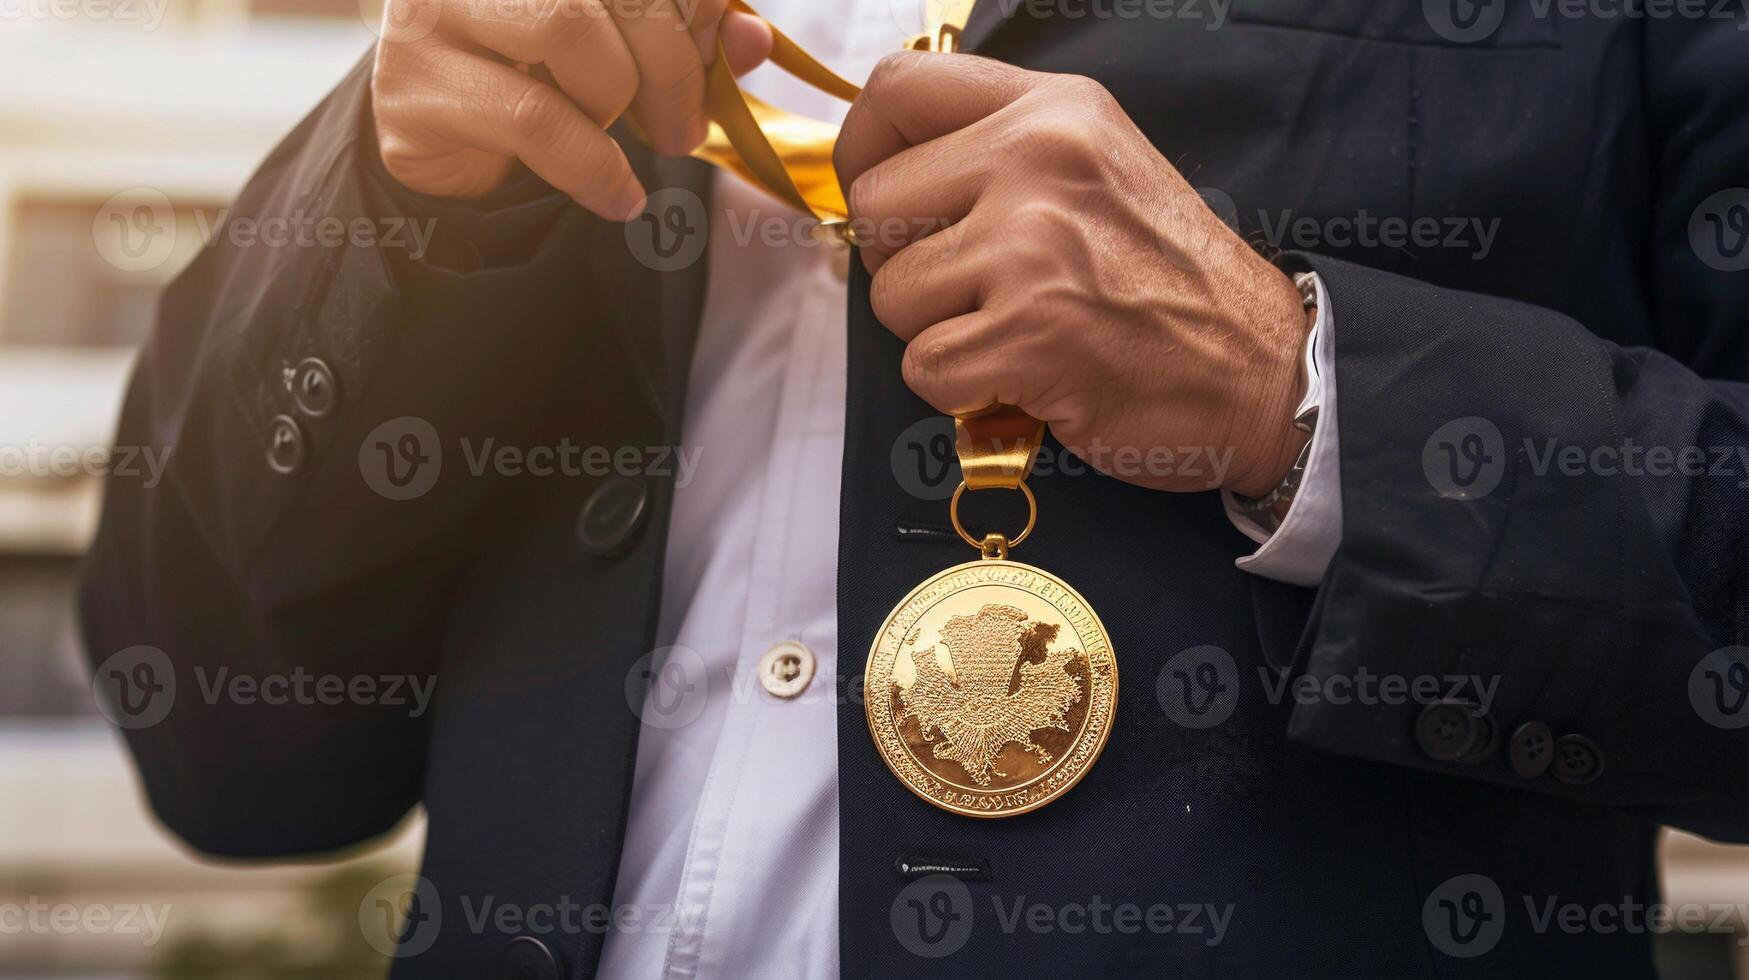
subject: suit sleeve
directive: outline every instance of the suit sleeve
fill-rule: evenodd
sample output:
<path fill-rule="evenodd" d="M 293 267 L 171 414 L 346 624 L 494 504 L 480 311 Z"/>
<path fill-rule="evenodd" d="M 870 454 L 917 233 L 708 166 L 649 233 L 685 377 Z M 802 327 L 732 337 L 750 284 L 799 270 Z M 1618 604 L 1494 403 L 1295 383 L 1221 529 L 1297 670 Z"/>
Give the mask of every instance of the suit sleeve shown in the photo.
<path fill-rule="evenodd" d="M 1646 275 L 1659 349 L 1619 347 L 1550 309 L 1439 288 L 1329 259 L 1296 257 L 1323 275 L 1335 306 L 1344 532 L 1294 663 L 1320 687 L 1364 675 L 1434 679 L 1451 704 L 1314 701 L 1293 706 L 1289 737 L 1337 753 L 1521 787 L 1612 807 L 1720 839 L 1749 841 L 1749 634 L 1749 273 L 1703 232 L 1749 218 L 1749 48 L 1733 22 L 1672 19 L 1645 26 L 1646 112 L 1657 174 Z"/>
<path fill-rule="evenodd" d="M 166 292 L 126 394 L 116 443 L 169 450 L 164 478 L 154 486 L 115 476 L 107 482 L 101 526 L 82 573 L 80 618 L 94 663 L 138 646 L 160 650 L 173 671 L 174 698 L 161 721 L 124 728 L 155 812 L 196 849 L 222 855 L 263 856 L 320 851 L 390 830 L 420 797 L 428 709 L 350 693 L 358 678 L 430 688 L 436 681 L 435 637 L 445 589 L 469 554 L 469 529 L 493 492 L 493 480 L 452 462 L 427 486 L 372 477 L 378 453 L 405 478 L 431 445 L 403 440 L 442 432 L 438 450 L 464 436 L 510 442 L 528 429 L 594 288 L 577 270 L 595 221 L 542 184 L 481 208 L 500 208 L 525 230 L 520 250 L 487 264 L 438 212 L 387 186 L 370 132 L 368 58 L 276 149 L 246 187 L 213 241 Z M 243 223 L 266 230 L 274 221 L 349 230 L 341 243 L 315 233 L 276 247 L 229 232 Z M 231 686 L 241 677 L 250 685 L 281 677 L 277 704 Z M 316 684 L 334 677 L 350 685 L 339 699 Z M 419 255 L 420 232 L 436 231 Z"/>

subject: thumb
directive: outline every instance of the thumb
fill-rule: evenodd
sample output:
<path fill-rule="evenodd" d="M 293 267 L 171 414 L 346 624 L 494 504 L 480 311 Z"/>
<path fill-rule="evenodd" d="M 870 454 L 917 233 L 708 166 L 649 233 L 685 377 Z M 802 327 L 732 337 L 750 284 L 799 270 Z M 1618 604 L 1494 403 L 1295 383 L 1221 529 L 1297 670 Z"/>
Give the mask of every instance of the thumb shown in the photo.
<path fill-rule="evenodd" d="M 759 66 L 770 56 L 774 43 L 771 28 L 762 18 L 738 11 L 730 11 L 717 23 L 705 29 L 697 38 L 701 48 L 706 54 L 706 64 L 712 63 L 716 54 L 719 37 L 732 70 L 738 77 Z"/>

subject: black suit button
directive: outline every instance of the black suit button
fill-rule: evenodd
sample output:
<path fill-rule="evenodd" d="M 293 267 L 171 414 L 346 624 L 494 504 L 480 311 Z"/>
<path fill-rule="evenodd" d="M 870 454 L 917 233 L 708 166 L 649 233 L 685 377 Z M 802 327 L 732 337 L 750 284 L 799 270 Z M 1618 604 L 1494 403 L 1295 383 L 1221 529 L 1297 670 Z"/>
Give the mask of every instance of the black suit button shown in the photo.
<path fill-rule="evenodd" d="M 1513 771 L 1522 778 L 1533 779 L 1540 777 L 1549 769 L 1554 753 L 1555 739 L 1549 726 L 1539 721 L 1530 721 L 1522 724 L 1513 732 L 1508 747 L 1508 756 Z"/>
<path fill-rule="evenodd" d="M 619 554 L 626 550 L 646 521 L 648 509 L 648 491 L 646 482 L 639 478 L 621 475 L 610 478 L 594 491 L 583 506 L 576 527 L 577 538 L 584 551 L 590 554 L 605 557 Z"/>
<path fill-rule="evenodd" d="M 267 455 L 268 464 L 275 471 L 284 474 L 293 473 L 301 464 L 305 455 L 305 444 L 302 432 L 296 421 L 287 415 L 278 415 L 273 419 Z"/>
<path fill-rule="evenodd" d="M 530 936 L 522 936 L 510 941 L 501 958 L 497 975 L 500 980 L 560 980 L 563 972 L 555 955 L 545 943 Z"/>
<path fill-rule="evenodd" d="M 1472 763 L 1484 757 L 1494 741 L 1494 727 L 1479 706 L 1471 702 L 1458 700 L 1447 700 L 1425 706 L 1417 719 L 1415 733 L 1418 746 L 1426 756 L 1437 761 Z"/>
<path fill-rule="evenodd" d="M 293 398 L 300 411 L 311 417 L 321 417 L 330 413 L 338 402 L 337 382 L 329 366 L 321 358 L 310 357 L 301 361 L 295 370 L 293 381 Z"/>
<path fill-rule="evenodd" d="M 1584 736 L 1568 734 L 1555 741 L 1550 772 L 1560 782 L 1572 785 L 1584 785 L 1596 780 L 1604 768 L 1604 754 L 1595 742 Z"/>

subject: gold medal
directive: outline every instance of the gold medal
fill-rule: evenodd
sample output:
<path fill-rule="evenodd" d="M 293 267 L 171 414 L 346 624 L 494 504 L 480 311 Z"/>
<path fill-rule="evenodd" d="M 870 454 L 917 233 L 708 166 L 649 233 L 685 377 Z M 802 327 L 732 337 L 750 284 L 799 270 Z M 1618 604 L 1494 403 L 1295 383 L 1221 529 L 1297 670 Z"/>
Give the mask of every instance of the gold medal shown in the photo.
<path fill-rule="evenodd" d="M 970 817 L 1012 816 L 1042 807 L 1064 794 L 1084 776 L 1106 744 L 1115 712 L 1118 678 L 1115 656 L 1100 620 L 1080 593 L 1047 571 L 1008 559 L 1008 551 L 1032 533 L 1038 505 L 1024 481 L 1043 436 L 1043 424 L 1015 408 L 1002 407 L 955 422 L 964 481 L 950 502 L 950 517 L 960 536 L 982 553 L 979 560 L 944 570 L 919 585 L 893 610 L 872 643 L 865 675 L 866 712 L 874 742 L 886 763 L 909 789 L 939 807 Z M 837 127 L 782 110 L 740 91 L 720 46 L 705 86 L 710 133 L 694 155 L 739 175 L 803 212 L 814 214 L 827 238 L 858 244 L 831 161 Z M 1028 524 L 1012 541 L 999 533 L 975 539 L 959 522 L 959 503 L 966 492 L 994 489 L 1022 492 L 1031 508 Z M 926 30 L 906 45 L 915 50 L 955 53 L 974 0 L 930 0 L 924 7 Z M 774 28 L 772 63 L 823 92 L 849 100 L 859 92 Z M 754 13 L 744 0 L 730 0 L 729 9 Z"/>
<path fill-rule="evenodd" d="M 1089 603 L 1069 585 L 1047 571 L 1008 559 L 1008 551 L 1032 533 L 1037 502 L 1023 480 L 1042 436 L 1042 424 L 1011 408 L 978 418 L 957 420 L 959 452 L 966 480 L 954 493 L 949 512 L 957 532 L 983 556 L 931 576 L 899 602 L 873 639 L 865 672 L 865 703 L 872 739 L 887 765 L 908 788 L 935 805 L 964 816 L 1010 817 L 1042 807 L 1064 794 L 1084 776 L 1106 744 L 1115 712 L 1119 674 L 1108 634 Z M 959 521 L 958 506 L 967 490 L 1010 488 L 1025 494 L 1032 517 L 1013 541 L 997 533 L 974 539 Z"/>

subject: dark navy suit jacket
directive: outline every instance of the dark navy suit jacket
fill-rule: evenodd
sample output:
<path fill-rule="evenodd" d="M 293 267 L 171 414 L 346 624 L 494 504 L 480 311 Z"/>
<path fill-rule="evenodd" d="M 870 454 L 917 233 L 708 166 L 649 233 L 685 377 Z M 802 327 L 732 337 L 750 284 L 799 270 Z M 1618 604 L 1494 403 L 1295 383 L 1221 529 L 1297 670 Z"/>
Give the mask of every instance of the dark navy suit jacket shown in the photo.
<path fill-rule="evenodd" d="M 860 700 L 861 651 L 891 605 L 920 579 L 970 554 L 944 527 L 944 505 L 906 491 L 891 462 L 907 428 L 934 414 L 901 384 L 900 345 L 869 313 L 866 275 L 852 280 L 839 587 L 840 964 L 844 976 L 1483 976 L 1648 974 L 1649 936 L 1538 924 L 1549 904 L 1589 908 L 1655 900 L 1659 825 L 1749 841 L 1749 735 L 1732 726 L 1744 686 L 1727 648 L 1749 640 L 1749 472 L 1717 459 L 1749 443 L 1749 271 L 1736 271 L 1749 229 L 1749 43 L 1740 20 L 1565 18 L 1529 6 L 1377 0 L 1235 0 L 1229 19 L 1031 16 L 1028 5 L 983 3 L 968 35 L 982 55 L 1100 80 L 1164 154 L 1252 239 L 1326 278 L 1334 313 L 1345 535 L 1319 588 L 1280 586 L 1233 567 L 1253 546 L 1228 523 L 1216 494 L 1166 495 L 1095 475 L 1044 474 L 1033 481 L 1046 520 L 1021 557 L 1075 583 L 1110 627 L 1124 682 L 1110 746 L 1082 784 L 1043 811 L 1000 821 L 965 820 L 923 804 L 889 775 L 869 742 Z M 599 960 L 601 930 L 469 927 L 483 897 L 520 908 L 611 902 L 638 732 L 625 681 L 653 642 L 670 488 L 666 479 L 474 477 L 456 457 L 416 500 L 390 500 L 365 485 L 358 456 L 369 432 L 403 415 L 428 421 L 444 442 L 653 446 L 677 443 L 688 342 L 701 302 L 705 262 L 657 273 L 632 257 L 626 234 L 526 181 L 475 207 L 418 199 L 386 179 L 371 142 L 364 65 L 265 162 L 232 215 L 440 215 L 439 242 L 422 262 L 376 248 L 211 248 L 169 289 L 125 403 L 119 442 L 177 447 L 161 486 L 113 480 L 83 588 L 84 623 L 95 660 L 140 643 L 163 649 L 186 691 L 196 670 L 437 676 L 434 709 L 322 703 L 276 711 L 190 696 L 130 738 L 157 814 L 194 847 L 222 856 L 286 856 L 334 849 L 384 833 L 418 803 L 429 814 L 422 952 L 396 960 L 398 977 L 590 976 Z M 1283 679 L 1329 692 L 1362 675 L 1490 679 L 1489 704 L 1271 695 Z M 1549 465 L 1548 446 L 1708 450 L 1707 472 L 1653 476 Z M 653 160 L 632 146 L 647 185 L 708 191 L 701 164 Z M 1228 717 L 1204 728 L 1182 720 L 1217 697 Z M 1215 670 L 1184 670 L 1183 650 L 1213 647 Z M 1392 240 L 1386 219 L 1439 229 Z"/>

